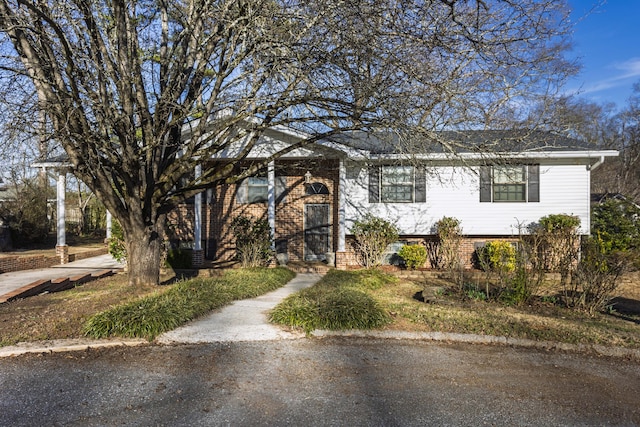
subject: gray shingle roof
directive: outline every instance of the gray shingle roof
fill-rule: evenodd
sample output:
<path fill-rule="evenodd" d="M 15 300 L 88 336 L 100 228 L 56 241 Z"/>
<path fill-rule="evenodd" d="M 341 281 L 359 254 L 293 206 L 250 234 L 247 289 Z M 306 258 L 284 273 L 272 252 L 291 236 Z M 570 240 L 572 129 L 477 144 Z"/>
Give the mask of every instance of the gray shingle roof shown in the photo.
<path fill-rule="evenodd" d="M 452 153 L 513 152 L 517 153 L 524 152 L 580 151 L 597 150 L 598 148 L 583 141 L 549 132 L 540 131 L 510 130 L 478 130 L 474 131 L 450 131 L 434 132 L 424 136 L 403 136 L 392 133 L 378 133 L 350 132 L 330 138 L 337 142 L 354 148 L 368 151 L 375 154 L 391 154 L 410 153 L 419 154 L 442 153 Z"/>

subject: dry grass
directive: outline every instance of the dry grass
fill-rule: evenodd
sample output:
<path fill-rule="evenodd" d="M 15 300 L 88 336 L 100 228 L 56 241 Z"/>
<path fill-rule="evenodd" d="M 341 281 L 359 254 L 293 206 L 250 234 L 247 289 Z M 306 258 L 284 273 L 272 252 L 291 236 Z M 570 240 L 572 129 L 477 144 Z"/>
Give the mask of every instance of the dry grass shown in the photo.
<path fill-rule="evenodd" d="M 375 292 L 376 297 L 392 314 L 394 321 L 387 329 L 430 332 L 434 331 L 460 333 L 468 333 L 580 344 L 596 344 L 636 348 L 640 348 L 640 309 L 636 312 L 621 313 L 614 310 L 610 313 L 601 313 L 591 316 L 561 307 L 550 302 L 539 301 L 534 304 L 517 307 L 505 306 L 497 303 L 466 299 L 440 292 L 429 292 L 426 303 L 415 298 L 425 289 L 425 285 L 402 280 Z M 619 295 L 627 301 L 634 301 L 640 306 L 639 282 L 630 282 L 621 287 Z M 426 286 L 427 290 L 440 289 L 450 284 L 440 280 L 431 282 Z"/>
<path fill-rule="evenodd" d="M 0 346 L 12 345 L 22 341 L 30 341 L 75 338 L 83 337 L 82 328 L 86 320 L 93 315 L 118 304 L 143 296 L 158 292 L 162 292 L 168 287 L 129 287 L 126 273 L 113 276 L 93 281 L 63 292 L 41 295 L 11 302 L 0 305 Z"/>
<path fill-rule="evenodd" d="M 418 300 L 414 297 L 425 288 L 425 284 L 403 280 L 367 291 L 391 314 L 393 321 L 386 329 L 413 331 L 435 331 L 494 335 L 573 343 L 585 343 L 640 348 L 640 274 L 626 278 L 625 284 L 620 288 L 618 300 L 624 302 L 632 310 L 628 312 L 614 311 L 608 314 L 598 314 L 592 317 L 548 303 L 540 302 L 532 306 L 512 307 L 468 299 L 464 300 L 438 292 L 433 292 L 426 303 Z M 114 276 L 94 281 L 64 292 L 42 295 L 0 305 L 0 346 L 12 345 L 21 341 L 31 341 L 82 337 L 82 326 L 89 317 L 106 309 L 142 296 L 165 291 L 167 286 L 141 287 L 131 288 L 124 273 Z M 428 283 L 429 289 L 446 287 L 449 283 L 433 279 Z"/>

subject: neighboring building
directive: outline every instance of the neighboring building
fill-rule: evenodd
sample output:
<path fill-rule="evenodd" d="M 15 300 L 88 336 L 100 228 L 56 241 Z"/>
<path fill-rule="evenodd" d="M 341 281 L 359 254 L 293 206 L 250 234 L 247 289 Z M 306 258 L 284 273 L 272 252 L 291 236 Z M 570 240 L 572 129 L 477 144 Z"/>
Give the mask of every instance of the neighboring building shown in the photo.
<path fill-rule="evenodd" d="M 444 216 L 458 218 L 465 236 L 462 257 L 470 267 L 474 245 L 489 240 L 515 237 L 530 224 L 549 214 L 568 214 L 578 216 L 581 221 L 580 234 L 587 235 L 590 229 L 590 173 L 608 157 L 618 156 L 615 150 L 592 150 L 579 141 L 540 132 L 465 131 L 437 133 L 438 143 L 421 145 L 414 141 L 410 156 L 399 152 L 395 142 L 361 133 L 353 133 L 295 150 L 269 163 L 269 167 L 260 173 L 235 184 L 217 186 L 196 197 L 193 203 L 184 205 L 171 216 L 175 243 L 191 247 L 208 259 L 229 260 L 234 256 L 234 240 L 230 228 L 231 219 L 239 215 L 268 218 L 275 238 L 274 249 L 280 253 L 286 253 L 289 260 L 316 261 L 335 257 L 336 266 L 343 268 L 357 263 L 352 245 L 351 224 L 368 213 L 387 219 L 400 227 L 402 241 L 427 241 L 435 239 L 435 223 Z M 302 136 L 288 129 L 276 128 L 263 137 L 248 157 L 236 164 L 238 170 L 300 140 Z M 235 158 L 241 147 L 237 146 L 214 159 L 201 163 L 198 168 L 215 167 L 215 163 Z M 454 147 L 448 152 L 433 147 Z"/>

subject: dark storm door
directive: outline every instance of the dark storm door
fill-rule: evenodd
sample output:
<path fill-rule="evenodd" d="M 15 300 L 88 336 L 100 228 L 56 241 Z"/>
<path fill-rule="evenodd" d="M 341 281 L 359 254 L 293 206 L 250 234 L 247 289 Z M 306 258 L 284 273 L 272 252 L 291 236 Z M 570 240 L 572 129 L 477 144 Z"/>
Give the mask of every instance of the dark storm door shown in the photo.
<path fill-rule="evenodd" d="M 330 232 L 331 228 L 330 221 L 330 204 L 305 204 L 304 232 L 305 252 L 305 260 L 311 261 L 326 260 L 326 253 L 330 251 Z"/>

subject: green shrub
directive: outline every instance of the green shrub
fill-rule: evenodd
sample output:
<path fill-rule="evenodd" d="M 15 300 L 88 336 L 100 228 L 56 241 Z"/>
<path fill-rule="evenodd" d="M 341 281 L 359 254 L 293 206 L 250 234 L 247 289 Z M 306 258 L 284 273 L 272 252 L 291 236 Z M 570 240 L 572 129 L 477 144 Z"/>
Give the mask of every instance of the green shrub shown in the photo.
<path fill-rule="evenodd" d="M 166 266 L 174 269 L 188 269 L 192 268 L 192 260 L 193 258 L 192 251 L 188 249 L 169 249 L 167 252 L 165 263 Z"/>
<path fill-rule="evenodd" d="M 122 228 L 120 224 L 117 220 L 112 221 L 111 235 L 108 242 L 108 251 L 118 262 L 122 262 L 126 261 L 127 257 L 127 252 L 125 243 L 124 238 L 124 233 Z"/>
<path fill-rule="evenodd" d="M 427 257 L 427 251 L 425 247 L 421 245 L 403 245 L 399 251 L 398 254 L 403 260 L 407 268 L 412 269 L 420 268 L 425 264 Z"/>
<path fill-rule="evenodd" d="M 628 200 L 609 199 L 604 202 L 595 206 L 592 211 L 592 234 L 599 236 L 609 253 L 618 251 L 625 252 L 629 252 L 629 257 L 639 265 L 640 251 L 640 208 Z"/>
<path fill-rule="evenodd" d="M 579 227 L 581 222 L 579 217 L 570 215 L 562 214 L 551 214 L 541 218 L 539 221 L 540 226 L 545 230 L 550 233 L 555 232 L 574 231 Z"/>
<path fill-rule="evenodd" d="M 264 219 L 255 219 L 245 216 L 238 216 L 231 221 L 231 228 L 236 240 L 236 257 L 244 268 L 264 266 L 267 265 L 271 258 L 272 253 L 271 248 L 271 240 L 272 242 L 271 230 L 268 221 Z"/>
<path fill-rule="evenodd" d="M 359 257 L 361 264 L 366 268 L 382 265 L 384 253 L 388 245 L 396 241 L 399 236 L 399 230 L 395 225 L 383 219 L 367 213 L 362 220 L 355 221 L 351 229 L 356 239 L 356 251 Z"/>
<path fill-rule="evenodd" d="M 460 265 L 460 261 L 459 257 L 462 238 L 462 231 L 460 221 L 455 218 L 445 216 L 436 222 L 436 231 L 438 239 L 437 259 L 435 265 L 448 270 L 457 269 Z"/>
<path fill-rule="evenodd" d="M 502 272 L 511 272 L 515 270 L 516 264 L 516 250 L 513 244 L 507 241 L 498 240 L 487 242 L 483 248 L 479 250 L 479 258 L 484 260 L 483 264 L 488 266 L 492 270 Z"/>
<path fill-rule="evenodd" d="M 287 298 L 276 307 L 270 314 L 270 320 L 275 323 L 302 328 L 306 333 L 316 329 L 344 330 L 349 329 L 369 329 L 381 327 L 390 321 L 390 317 L 371 296 L 367 294 L 366 290 L 378 288 L 395 280 L 392 276 L 373 270 L 349 271 L 331 270 L 315 286 L 303 290 Z"/>
<path fill-rule="evenodd" d="M 228 304 L 235 300 L 254 297 L 283 286 L 295 276 L 291 271 L 283 268 L 266 269 L 258 268 L 227 271 L 219 278 L 197 278 L 177 283 L 165 292 L 160 292 L 113 308 L 93 316 L 85 323 L 83 330 L 85 335 L 95 338 L 105 338 L 114 336 L 147 338 L 151 340 L 160 334 L 175 328 L 214 309 Z"/>

